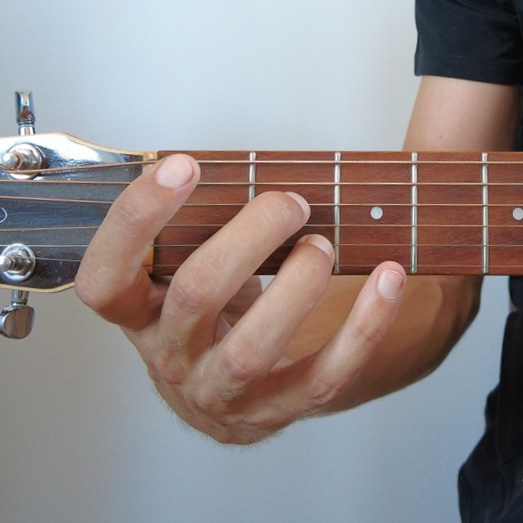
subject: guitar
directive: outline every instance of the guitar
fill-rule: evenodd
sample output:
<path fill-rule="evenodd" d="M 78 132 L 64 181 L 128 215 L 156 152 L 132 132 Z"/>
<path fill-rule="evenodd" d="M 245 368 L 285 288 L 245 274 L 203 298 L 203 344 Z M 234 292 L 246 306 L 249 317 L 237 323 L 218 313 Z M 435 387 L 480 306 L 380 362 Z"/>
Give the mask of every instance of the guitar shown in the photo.
<path fill-rule="evenodd" d="M 410 274 L 478 274 L 511 275 L 523 273 L 523 243 L 520 229 L 523 225 L 523 184 L 520 173 L 523 160 L 518 152 L 308 152 L 178 151 L 192 155 L 201 164 L 202 174 L 200 184 L 182 209 L 165 227 L 158 237 L 145 264 L 151 275 L 172 275 L 188 256 L 234 216 L 245 204 L 264 191 L 295 191 L 304 196 L 312 206 L 310 221 L 266 260 L 258 270 L 258 274 L 274 274 L 300 236 L 311 233 L 323 234 L 332 242 L 335 250 L 334 274 L 367 274 L 383 260 L 396 260 Z M 131 152 L 101 147 L 63 133 L 35 134 L 32 98 L 30 92 L 16 92 L 18 136 L 0 138 L 0 286 L 13 292 L 12 304 L 0 313 L 0 333 L 11 338 L 23 338 L 30 332 L 34 314 L 27 302 L 29 291 L 55 292 L 71 287 L 85 250 L 113 201 L 150 164 L 175 151 Z"/>

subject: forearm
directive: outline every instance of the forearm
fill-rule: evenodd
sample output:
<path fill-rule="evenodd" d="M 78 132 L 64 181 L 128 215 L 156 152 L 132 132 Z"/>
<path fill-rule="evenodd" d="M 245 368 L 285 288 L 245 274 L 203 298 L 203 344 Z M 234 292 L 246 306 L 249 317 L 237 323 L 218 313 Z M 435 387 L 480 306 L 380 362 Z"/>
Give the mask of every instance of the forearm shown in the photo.
<path fill-rule="evenodd" d="M 408 277 L 405 296 L 396 323 L 385 340 L 379 347 L 355 385 L 335 408 L 348 408 L 392 392 L 409 385 L 434 371 L 445 358 L 473 320 L 479 308 L 479 300 L 482 281 L 481 277 L 420 277 Z"/>
<path fill-rule="evenodd" d="M 385 341 L 377 351 L 375 364 L 369 366 L 367 379 L 371 382 L 368 386 L 369 392 L 365 398 L 365 389 L 361 393 L 361 400 L 355 397 L 355 403 L 378 396 L 380 392 L 387 393 L 407 385 L 429 374 L 440 364 L 473 320 L 478 310 L 482 278 L 474 277 L 438 276 L 440 277 L 412 277 L 408 279 L 406 295 L 394 327 Z M 377 385 L 372 385 L 372 381 L 378 381 Z M 389 375 L 390 382 L 386 383 Z"/>
<path fill-rule="evenodd" d="M 357 381 L 330 410 L 346 409 L 405 387 L 432 372 L 443 360 L 474 318 L 479 306 L 479 294 L 482 280 L 478 277 L 445 277 L 415 276 L 408 279 L 402 304 L 395 324 L 366 365 Z M 294 360 L 318 349 L 334 335 L 349 313 L 364 280 L 356 277 L 333 277 L 324 296 L 297 332 L 289 348 L 288 356 Z"/>
<path fill-rule="evenodd" d="M 425 376 L 437 367 L 471 322 L 478 308 L 481 285 L 481 277 L 426 276 L 409 277 L 399 315 L 393 327 L 371 358 L 358 379 L 329 410 L 348 408 L 401 388 Z M 436 150 L 505 150 L 513 148 L 519 113 L 519 87 L 492 85 L 443 78 L 429 77 L 422 81 L 405 142 L 405 149 L 411 151 Z M 311 314 L 293 339 L 289 354 L 293 359 L 318 349 L 332 336 L 349 312 L 363 282 L 361 278 L 343 278 L 335 277 L 322 301 Z"/>

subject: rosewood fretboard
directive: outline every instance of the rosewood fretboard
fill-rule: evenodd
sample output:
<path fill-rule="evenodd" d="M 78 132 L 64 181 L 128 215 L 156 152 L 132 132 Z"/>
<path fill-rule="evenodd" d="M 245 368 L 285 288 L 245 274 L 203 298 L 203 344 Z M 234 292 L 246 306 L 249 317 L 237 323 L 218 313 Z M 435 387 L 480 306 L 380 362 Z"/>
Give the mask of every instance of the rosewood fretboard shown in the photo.
<path fill-rule="evenodd" d="M 259 273 L 274 274 L 298 237 L 308 233 L 322 234 L 332 242 L 336 251 L 335 274 L 367 274 L 381 261 L 394 260 L 403 265 L 409 274 L 521 274 L 523 269 L 523 157 L 518 153 L 481 153 L 331 152 L 189 152 L 202 164 L 201 183 L 188 202 L 157 238 L 154 260 L 154 273 L 171 275 L 187 256 L 228 221 L 254 196 L 266 191 L 295 191 L 304 196 L 312 206 L 312 215 L 307 225 L 273 254 L 259 269 Z M 162 151 L 159 158 L 171 153 Z"/>

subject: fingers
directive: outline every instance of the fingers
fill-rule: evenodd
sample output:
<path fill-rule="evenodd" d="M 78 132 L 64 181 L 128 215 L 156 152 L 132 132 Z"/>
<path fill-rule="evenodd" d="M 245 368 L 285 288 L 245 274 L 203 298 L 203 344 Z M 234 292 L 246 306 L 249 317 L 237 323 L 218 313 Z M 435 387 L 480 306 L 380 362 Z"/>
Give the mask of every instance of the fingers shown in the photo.
<path fill-rule="evenodd" d="M 223 318 L 233 327 L 238 321 L 253 304 L 258 298 L 262 292 L 262 284 L 260 276 L 253 276 L 247 280 L 240 290 L 227 304 L 223 311 Z"/>
<path fill-rule="evenodd" d="M 321 297 L 327 286 L 331 274 L 334 261 L 334 250 L 329 241 L 323 237 L 314 235 L 301 238 L 267 289 L 222 341 L 210 360 L 206 369 L 205 380 L 212 385 L 214 396 L 228 398 L 234 397 L 248 384 L 264 377 L 276 364 L 281 358 L 291 338 L 308 313 Z"/>
<path fill-rule="evenodd" d="M 334 256 L 331 244 L 321 236 L 308 236 L 298 243 L 267 290 L 261 296 L 255 280 L 248 280 L 269 255 L 306 223 L 310 214 L 309 206 L 299 195 L 290 193 L 265 193 L 246 205 L 238 215 L 193 253 L 177 271 L 169 286 L 151 281 L 142 266 L 144 258 L 161 229 L 184 203 L 199 179 L 199 168 L 195 161 L 182 154 L 160 161 L 129 186 L 112 207 L 86 253 L 77 277 L 77 291 L 82 300 L 107 319 L 123 326 L 141 353 L 158 388 L 174 410 L 192 425 L 223 441 L 255 441 L 303 416 L 328 411 L 355 381 L 394 321 L 404 287 L 405 273 L 399 264 L 388 262 L 377 268 L 367 281 L 348 319 L 334 338 L 318 352 L 286 367 L 277 366 L 293 334 L 324 292 L 332 269 Z M 227 314 L 233 318 L 228 325 Z"/>
<path fill-rule="evenodd" d="M 187 344 L 185 353 L 176 355 L 176 349 L 162 351 L 159 347 L 147 358 L 150 375 L 154 380 L 158 390 L 176 412 L 189 424 L 222 442 L 249 443 L 263 439 L 282 425 L 260 425 L 255 421 L 260 412 L 269 412 L 270 399 L 280 388 L 278 384 L 262 398 L 247 386 L 252 383 L 259 384 L 281 358 L 290 338 L 309 311 L 320 298 L 328 284 L 334 260 L 334 250 L 329 241 L 320 236 L 308 236 L 299 241 L 267 289 L 216 346 L 210 348 L 199 358 L 195 356 L 197 344 Z M 256 406 L 255 411 L 250 408 Z"/>
<path fill-rule="evenodd" d="M 347 320 L 332 340 L 320 351 L 288 368 L 285 380 L 289 388 L 283 395 L 283 404 L 286 409 L 303 409 L 301 415 L 327 411 L 337 402 L 356 380 L 376 349 L 386 336 L 393 324 L 397 314 L 405 286 L 406 276 L 402 266 L 393 262 L 385 262 L 375 269 L 362 289 Z"/>
<path fill-rule="evenodd" d="M 84 257 L 76 279 L 76 292 L 82 300 L 106 319 L 126 327 L 137 329 L 149 323 L 153 315 L 157 314 L 164 294 L 163 287 L 154 285 L 143 268 L 143 262 L 156 237 L 165 224 L 183 204 L 199 179 L 199 166 L 193 159 L 183 155 L 175 155 L 162 160 L 150 168 L 126 189 L 110 208 L 106 218 L 93 239 Z"/>
<path fill-rule="evenodd" d="M 275 367 L 268 373 L 276 352 L 270 345 L 283 343 L 278 338 L 287 336 L 286 330 L 279 330 L 284 323 L 295 326 L 304 309 L 290 315 L 281 311 L 286 308 L 280 303 L 289 303 L 289 309 L 299 308 L 307 295 L 301 280 L 294 280 L 291 274 L 282 274 L 287 268 L 300 269 L 311 264 L 312 249 L 305 253 L 302 248 L 299 258 L 307 258 L 308 262 L 303 265 L 296 259 L 286 267 L 282 266 L 279 284 L 286 292 L 284 301 L 279 291 L 272 297 L 267 294 L 265 303 L 256 302 L 254 309 L 260 304 L 260 311 L 251 310 L 254 316 L 240 321 L 236 327 L 248 327 L 257 311 L 267 318 L 261 325 L 266 331 L 257 333 L 261 340 L 248 336 L 235 347 L 233 330 L 223 341 L 223 345 L 231 345 L 232 349 L 218 347 L 218 352 L 209 354 L 204 369 L 185 389 L 184 398 L 189 401 L 180 405 L 176 400 L 171 404 L 186 421 L 221 442 L 241 444 L 262 440 L 300 418 L 330 411 L 352 385 L 390 328 L 396 315 L 405 283 L 405 274 L 401 266 L 390 261 L 379 266 L 368 279 L 359 296 L 349 317 L 335 338 L 317 353 L 286 367 Z M 295 301 L 287 301 L 290 291 L 299 295 Z M 329 258 L 323 252 L 318 260 Z M 159 388 L 167 398 L 170 392 Z M 266 309 L 273 306 L 270 316 Z M 267 360 L 265 351 L 272 354 Z M 314 274 L 321 277 L 321 269 Z M 312 303 L 320 297 L 311 297 Z M 247 385 L 242 391 L 242 383 Z M 297 246 L 297 253 L 302 245 Z"/>
<path fill-rule="evenodd" d="M 245 206 L 236 217 L 227 224 L 190 256 L 178 270 L 173 278 L 163 307 L 160 326 L 168 339 L 170 330 L 176 325 L 176 338 L 191 341 L 194 334 L 199 335 L 213 325 L 219 313 L 269 255 L 306 223 L 310 212 L 308 205 L 302 197 L 296 194 L 284 193 L 264 193 Z"/>

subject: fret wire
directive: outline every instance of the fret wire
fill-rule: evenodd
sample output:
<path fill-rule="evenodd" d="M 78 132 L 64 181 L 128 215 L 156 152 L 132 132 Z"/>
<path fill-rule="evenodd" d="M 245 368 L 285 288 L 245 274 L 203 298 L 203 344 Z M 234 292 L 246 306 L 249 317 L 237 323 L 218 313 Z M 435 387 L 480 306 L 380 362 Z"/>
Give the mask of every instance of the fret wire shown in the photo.
<path fill-rule="evenodd" d="M 483 202 L 483 274 L 488 274 L 490 261 L 489 256 L 489 209 L 488 205 L 489 201 L 489 196 L 488 187 L 489 177 L 488 154 L 483 152 L 482 159 L 485 162 L 482 168 L 483 188 L 482 194 Z"/>
<path fill-rule="evenodd" d="M 411 172 L 411 180 L 412 184 L 411 195 L 411 201 L 412 207 L 411 211 L 412 223 L 411 240 L 412 238 L 411 263 L 411 274 L 416 274 L 418 265 L 418 187 L 417 185 L 418 181 L 418 166 L 417 168 L 418 153 L 413 152 L 411 156 L 412 163 Z"/>
<path fill-rule="evenodd" d="M 341 201 L 341 190 L 340 186 L 341 180 L 341 152 L 335 152 L 335 161 L 337 162 L 334 167 L 334 192 L 333 196 L 334 206 L 334 243 L 335 255 L 334 274 L 338 274 L 340 271 L 340 235 L 341 213 L 341 209 L 340 205 Z"/>
<path fill-rule="evenodd" d="M 250 164 L 249 165 L 249 187 L 248 200 L 251 201 L 255 198 L 256 194 L 256 169 L 257 165 L 256 164 L 257 153 L 252 151 L 249 155 Z"/>

